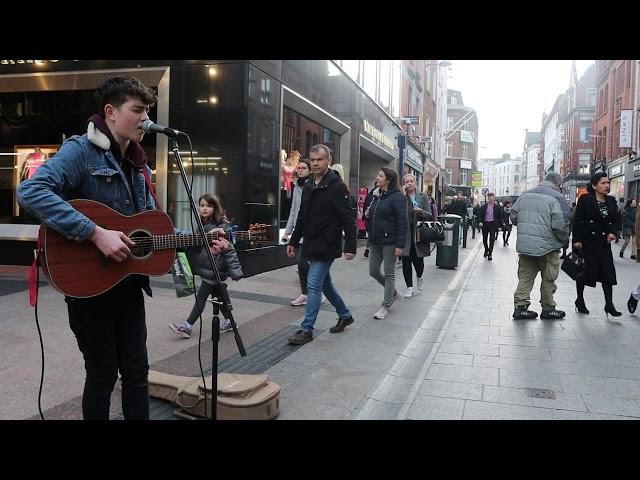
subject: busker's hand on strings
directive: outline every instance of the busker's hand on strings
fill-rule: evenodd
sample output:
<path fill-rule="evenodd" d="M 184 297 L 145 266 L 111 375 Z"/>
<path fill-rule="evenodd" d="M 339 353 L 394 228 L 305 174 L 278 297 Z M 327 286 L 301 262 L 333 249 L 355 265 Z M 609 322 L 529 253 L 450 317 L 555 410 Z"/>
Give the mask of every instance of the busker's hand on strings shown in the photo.
<path fill-rule="evenodd" d="M 127 258 L 131 252 L 130 247 L 136 244 L 126 235 L 122 231 L 108 230 L 96 225 L 96 227 L 89 239 L 92 243 L 93 242 L 103 255 L 119 263 L 127 259 Z"/>
<path fill-rule="evenodd" d="M 216 228 L 211 230 L 211 232 L 215 232 L 219 234 L 218 239 L 212 241 L 211 246 L 210 244 L 210 249 L 213 255 L 217 255 L 229 248 L 229 243 L 224 237 L 224 230 L 220 228 Z"/>
<path fill-rule="evenodd" d="M 288 257 L 293 258 L 295 255 L 295 247 L 291 245 L 288 245 L 287 248 L 287 253 Z"/>

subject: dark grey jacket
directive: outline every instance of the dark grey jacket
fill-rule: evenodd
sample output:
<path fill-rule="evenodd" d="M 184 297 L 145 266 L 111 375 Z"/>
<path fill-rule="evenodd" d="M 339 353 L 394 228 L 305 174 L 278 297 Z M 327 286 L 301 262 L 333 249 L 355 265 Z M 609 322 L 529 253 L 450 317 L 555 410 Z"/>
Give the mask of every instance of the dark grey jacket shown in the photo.
<path fill-rule="evenodd" d="M 222 281 L 230 277 L 232 280 L 237 280 L 243 277 L 243 271 L 236 252 L 232 244 L 230 244 L 229 248 L 217 256 L 213 256 Z M 193 273 L 202 277 L 201 279 L 216 282 L 215 274 L 211 267 L 208 255 L 202 246 L 188 248 L 186 251 L 188 260 L 193 269 Z M 218 224 L 214 221 L 203 224 L 205 232 L 208 232 L 215 228 L 224 228 L 228 225 L 224 223 Z"/>

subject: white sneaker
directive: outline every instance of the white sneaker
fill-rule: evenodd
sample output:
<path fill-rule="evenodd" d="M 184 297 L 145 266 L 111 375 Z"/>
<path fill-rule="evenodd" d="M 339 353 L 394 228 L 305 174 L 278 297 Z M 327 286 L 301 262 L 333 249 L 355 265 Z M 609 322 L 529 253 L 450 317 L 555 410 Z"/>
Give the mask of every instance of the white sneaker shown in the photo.
<path fill-rule="evenodd" d="M 383 319 L 387 316 L 388 312 L 386 308 L 385 307 L 381 307 L 374 315 L 374 318 L 377 319 Z"/>
<path fill-rule="evenodd" d="M 224 333 L 233 330 L 230 319 L 227 319 L 225 318 L 223 323 L 221 324 L 220 329 L 220 333 Z"/>
<path fill-rule="evenodd" d="M 306 305 L 307 303 L 307 295 L 301 294 L 300 296 L 290 302 L 292 306 L 299 306 Z"/>
<path fill-rule="evenodd" d="M 418 278 L 417 281 L 417 286 L 419 290 L 423 290 L 423 280 L 422 278 Z"/>
<path fill-rule="evenodd" d="M 408 287 L 406 291 L 403 295 L 405 298 L 409 298 L 413 296 L 413 289 L 412 287 Z"/>

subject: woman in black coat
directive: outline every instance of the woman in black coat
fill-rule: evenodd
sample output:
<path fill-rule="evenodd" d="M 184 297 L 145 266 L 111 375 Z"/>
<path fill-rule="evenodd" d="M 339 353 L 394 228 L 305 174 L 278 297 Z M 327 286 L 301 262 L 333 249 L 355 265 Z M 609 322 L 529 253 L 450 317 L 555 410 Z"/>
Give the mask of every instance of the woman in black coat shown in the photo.
<path fill-rule="evenodd" d="M 573 244 L 574 250 L 580 250 L 585 261 L 585 270 L 577 282 L 577 297 L 575 304 L 578 312 L 588 314 L 583 295 L 585 285 L 595 287 L 597 282 L 601 282 L 605 298 L 605 312 L 615 317 L 622 315 L 615 308 L 612 301 L 612 286 L 617 284 L 615 269 L 610 242 L 615 240 L 621 224 L 621 218 L 615 198 L 609 195 L 610 183 L 605 172 L 598 172 L 592 176 L 590 184 L 587 188 L 589 193 L 580 197 L 577 204 L 573 226 Z"/>

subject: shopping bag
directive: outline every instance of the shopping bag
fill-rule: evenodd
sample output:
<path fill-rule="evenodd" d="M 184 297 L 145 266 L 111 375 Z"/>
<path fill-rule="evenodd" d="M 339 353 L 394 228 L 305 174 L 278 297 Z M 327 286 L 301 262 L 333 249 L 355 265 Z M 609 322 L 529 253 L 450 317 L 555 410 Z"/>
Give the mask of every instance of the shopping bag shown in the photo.
<path fill-rule="evenodd" d="M 195 288 L 193 274 L 185 252 L 177 252 L 171 271 L 177 296 L 178 298 L 194 294 Z"/>

